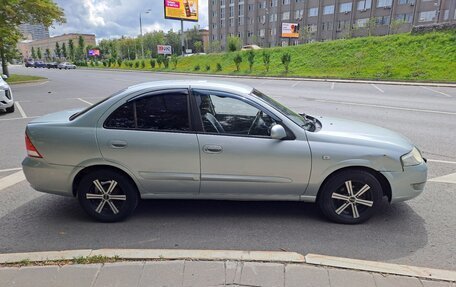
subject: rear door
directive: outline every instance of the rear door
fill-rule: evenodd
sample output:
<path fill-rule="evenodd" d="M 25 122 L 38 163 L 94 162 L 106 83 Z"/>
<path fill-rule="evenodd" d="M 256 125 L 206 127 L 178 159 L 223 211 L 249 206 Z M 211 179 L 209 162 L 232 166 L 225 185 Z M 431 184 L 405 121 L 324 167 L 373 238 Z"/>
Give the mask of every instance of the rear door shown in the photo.
<path fill-rule="evenodd" d="M 188 197 L 199 193 L 200 166 L 199 149 L 196 133 L 192 130 L 189 113 L 188 90 L 175 90 L 150 93 L 122 104 L 113 110 L 103 123 L 103 127 L 98 129 L 97 135 L 102 155 L 106 160 L 114 162 L 127 168 L 134 173 L 144 189 L 143 194 L 165 195 L 166 197 L 171 195 Z"/>

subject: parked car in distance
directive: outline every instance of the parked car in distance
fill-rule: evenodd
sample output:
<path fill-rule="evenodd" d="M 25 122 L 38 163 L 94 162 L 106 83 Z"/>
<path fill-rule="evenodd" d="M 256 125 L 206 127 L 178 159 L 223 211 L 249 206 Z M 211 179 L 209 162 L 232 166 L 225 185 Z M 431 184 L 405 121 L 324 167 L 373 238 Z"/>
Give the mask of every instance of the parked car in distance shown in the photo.
<path fill-rule="evenodd" d="M 72 64 L 68 62 L 63 62 L 59 64 L 58 63 L 58 68 L 61 69 L 76 69 L 76 65 Z"/>
<path fill-rule="evenodd" d="M 46 63 L 46 67 L 49 69 L 54 68 L 58 68 L 58 63 L 56 62 L 49 62 L 51 63 Z"/>
<path fill-rule="evenodd" d="M 10 86 L 4 81 L 8 78 L 5 74 L 0 77 L 0 109 L 5 111 L 8 113 L 13 113 L 15 109 L 13 95 Z"/>
<path fill-rule="evenodd" d="M 34 67 L 34 61 L 32 60 L 28 60 L 26 61 L 25 62 L 25 67 L 28 67 L 26 68 L 30 67 Z"/>
<path fill-rule="evenodd" d="M 34 64 L 34 68 L 46 68 L 46 64 L 42 61 L 35 61 Z"/>
<path fill-rule="evenodd" d="M 77 197 L 83 209 L 96 220 L 110 222 L 123 220 L 134 211 L 140 199 L 170 198 L 177 199 L 247 200 L 276 200 L 316 202 L 327 218 L 338 223 L 354 224 L 364 222 L 377 211 L 384 196 L 391 202 L 398 202 L 414 198 L 423 192 L 427 178 L 427 165 L 420 152 L 407 138 L 387 129 L 359 122 L 327 117 L 318 117 L 296 113 L 252 87 L 238 84 L 201 81 L 157 81 L 129 87 L 85 109 L 59 112 L 35 119 L 27 125 L 25 133 L 27 155 L 22 164 L 25 177 L 37 191 Z"/>

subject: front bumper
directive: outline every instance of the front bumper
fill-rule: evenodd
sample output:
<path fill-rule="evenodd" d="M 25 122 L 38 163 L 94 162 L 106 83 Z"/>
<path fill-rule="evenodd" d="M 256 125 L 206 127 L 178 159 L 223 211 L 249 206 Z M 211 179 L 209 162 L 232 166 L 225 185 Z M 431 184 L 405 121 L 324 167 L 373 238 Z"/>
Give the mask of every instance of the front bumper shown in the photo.
<path fill-rule="evenodd" d="M 404 167 L 404 171 L 400 172 L 381 172 L 388 180 L 391 186 L 391 202 L 399 202 L 408 200 L 414 198 L 419 195 L 424 191 L 426 180 L 427 182 L 427 172 L 428 168 L 426 163 L 422 163 L 422 164 L 414 166 Z"/>
<path fill-rule="evenodd" d="M 22 162 L 23 171 L 27 180 L 35 190 L 42 192 L 66 196 L 73 196 L 72 189 L 72 174 L 75 169 L 73 166 L 54 165 L 46 163 L 43 159 L 27 157 Z"/>
<path fill-rule="evenodd" d="M 0 88 L 0 109 L 4 109 L 12 107 L 14 105 L 14 101 L 12 97 L 12 94 L 10 90 L 8 90 L 10 97 L 10 98 L 7 97 L 5 92 L 7 91 L 5 90 Z"/>

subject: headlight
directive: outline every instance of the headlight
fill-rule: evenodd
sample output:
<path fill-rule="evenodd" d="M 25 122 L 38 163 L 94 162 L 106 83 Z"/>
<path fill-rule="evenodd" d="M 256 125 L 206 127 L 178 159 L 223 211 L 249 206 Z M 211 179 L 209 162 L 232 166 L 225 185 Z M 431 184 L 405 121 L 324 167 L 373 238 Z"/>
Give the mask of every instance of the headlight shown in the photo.
<path fill-rule="evenodd" d="M 402 164 L 404 167 L 407 166 L 413 166 L 418 165 L 424 162 L 423 158 L 421 155 L 420 151 L 415 147 L 414 147 L 411 152 L 402 156 L 401 159 Z"/>

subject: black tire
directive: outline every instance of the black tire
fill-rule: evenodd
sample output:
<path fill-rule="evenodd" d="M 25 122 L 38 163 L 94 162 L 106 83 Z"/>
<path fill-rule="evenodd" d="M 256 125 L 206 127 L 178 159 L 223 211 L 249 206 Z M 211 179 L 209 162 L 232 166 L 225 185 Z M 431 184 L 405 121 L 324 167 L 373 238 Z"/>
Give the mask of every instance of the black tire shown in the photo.
<path fill-rule="evenodd" d="M 14 105 L 10 107 L 5 109 L 6 111 L 6 113 L 13 113 L 15 110 L 15 105 L 13 104 Z"/>
<path fill-rule="evenodd" d="M 368 171 L 356 169 L 352 169 L 339 172 L 330 177 L 321 189 L 318 201 L 319 206 L 323 214 L 330 220 L 334 222 L 346 224 L 356 224 L 361 223 L 369 219 L 378 209 L 381 203 L 383 193 L 381 185 L 375 176 Z M 348 191 L 351 185 L 352 192 Z"/>
<path fill-rule="evenodd" d="M 110 170 L 98 170 L 85 175 L 82 179 L 78 187 L 77 192 L 78 199 L 80 204 L 86 213 L 95 220 L 103 222 L 115 222 L 123 220 L 132 214 L 138 204 L 139 198 L 137 188 L 128 177 L 118 172 Z M 115 186 L 109 196 L 105 195 L 96 186 L 94 181 L 98 181 L 105 192 L 109 192 L 109 188 L 113 181 Z M 93 198 L 88 199 L 88 196 Z"/>

